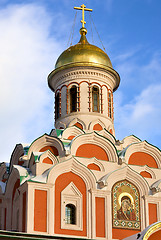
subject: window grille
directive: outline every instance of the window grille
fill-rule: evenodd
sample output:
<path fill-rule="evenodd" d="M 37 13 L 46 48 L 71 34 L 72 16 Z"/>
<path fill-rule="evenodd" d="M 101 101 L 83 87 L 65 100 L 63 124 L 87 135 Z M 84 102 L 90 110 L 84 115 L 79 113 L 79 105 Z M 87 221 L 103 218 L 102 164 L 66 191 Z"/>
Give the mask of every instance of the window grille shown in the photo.
<path fill-rule="evenodd" d="M 60 93 L 58 92 L 55 97 L 55 119 L 58 119 L 60 116 Z"/>
<path fill-rule="evenodd" d="M 76 86 L 72 86 L 70 90 L 70 112 L 76 112 L 77 110 L 77 87 Z"/>
<path fill-rule="evenodd" d="M 68 224 L 76 224 L 76 207 L 72 204 L 67 204 L 65 208 L 65 223 Z"/>
<path fill-rule="evenodd" d="M 99 91 L 98 87 L 93 87 L 92 90 L 92 108 L 93 112 L 99 112 L 100 111 L 99 108 L 100 107 L 99 104 L 100 106 L 99 101 Z"/>
<path fill-rule="evenodd" d="M 108 101 L 109 109 L 109 117 L 112 118 L 112 102 L 111 93 L 109 91 L 109 103 Z"/>

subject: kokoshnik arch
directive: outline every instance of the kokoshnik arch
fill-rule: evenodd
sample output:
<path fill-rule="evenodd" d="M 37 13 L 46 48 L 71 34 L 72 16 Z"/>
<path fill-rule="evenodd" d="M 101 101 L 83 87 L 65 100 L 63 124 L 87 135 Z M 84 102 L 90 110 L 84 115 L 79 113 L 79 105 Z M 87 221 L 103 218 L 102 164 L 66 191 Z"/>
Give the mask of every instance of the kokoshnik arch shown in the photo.
<path fill-rule="evenodd" d="M 81 36 L 79 42 L 65 50 L 58 58 L 54 70 L 48 75 L 48 83 L 51 90 L 55 92 L 55 125 L 56 129 L 52 129 L 50 134 L 44 134 L 28 145 L 17 144 L 11 156 L 10 164 L 0 163 L 0 236 L 10 236 L 11 232 L 17 232 L 16 237 L 22 240 L 22 236 L 19 232 L 24 232 L 27 239 L 32 239 L 37 236 L 50 239 L 74 238 L 79 239 L 99 239 L 116 240 L 125 238 L 151 240 L 161 235 L 160 231 L 161 209 L 161 151 L 156 147 L 140 139 L 133 135 L 126 137 L 122 140 L 116 140 L 114 126 L 113 93 L 119 87 L 120 77 L 113 67 L 109 57 L 103 50 L 89 43 L 86 38 L 87 30 L 85 26 L 85 11 L 93 11 L 84 5 L 74 8 L 82 11 L 82 27 L 79 32 Z"/>

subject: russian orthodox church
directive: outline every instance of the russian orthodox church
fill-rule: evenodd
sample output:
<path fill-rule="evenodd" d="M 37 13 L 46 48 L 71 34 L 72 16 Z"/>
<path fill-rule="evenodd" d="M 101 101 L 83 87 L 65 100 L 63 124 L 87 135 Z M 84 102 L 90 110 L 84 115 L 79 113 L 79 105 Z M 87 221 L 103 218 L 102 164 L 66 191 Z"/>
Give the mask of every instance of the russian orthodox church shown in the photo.
<path fill-rule="evenodd" d="M 48 239 L 97 239 L 116 240 L 125 238 L 130 239 L 156 240 L 161 238 L 161 191 L 161 151 L 146 141 L 142 141 L 137 137 L 133 135 L 126 137 L 122 140 L 117 140 L 115 136 L 114 121 L 113 94 L 119 86 L 120 80 L 119 74 L 115 71 L 109 57 L 104 51 L 88 42 L 86 36 L 87 31 L 84 25 L 84 10 L 91 11 L 83 5 L 81 7 L 83 14 L 82 27 L 80 31 L 80 41 L 63 52 L 58 58 L 54 70 L 48 75 L 48 85 L 55 94 L 55 127 L 50 134 L 45 134 L 37 138 L 30 145 L 17 144 L 13 151 L 9 165 L 1 162 L 0 169 L 0 239 L 6 239 L 16 233 L 17 238 L 22 239 L 39 239 L 43 238 Z"/>

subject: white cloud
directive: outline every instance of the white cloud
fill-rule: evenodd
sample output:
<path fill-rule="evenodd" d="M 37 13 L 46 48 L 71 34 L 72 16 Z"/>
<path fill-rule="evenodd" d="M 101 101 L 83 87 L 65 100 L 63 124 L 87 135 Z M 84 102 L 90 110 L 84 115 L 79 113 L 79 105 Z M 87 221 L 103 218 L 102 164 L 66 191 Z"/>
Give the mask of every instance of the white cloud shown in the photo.
<path fill-rule="evenodd" d="M 120 138 L 124 138 L 126 135 L 130 135 L 133 134 L 144 140 L 144 139 L 155 144 L 156 144 L 155 138 L 156 138 L 161 135 L 161 126 L 160 128 L 161 120 L 161 84 L 156 84 L 158 85 L 151 85 L 149 86 L 145 89 L 129 103 L 123 104 L 121 98 L 122 100 L 122 95 L 123 94 L 118 94 L 118 99 L 119 98 L 116 102 L 116 112 L 117 118 L 115 124 L 116 131 L 116 135 L 120 135 Z M 121 95 L 121 97 L 119 97 L 119 95 Z M 118 101 L 119 99 L 120 101 L 119 103 Z"/>
<path fill-rule="evenodd" d="M 53 99 L 51 91 L 48 89 L 46 77 L 54 67 L 55 60 L 62 50 L 61 47 L 61 41 L 58 43 L 54 37 L 50 37 L 50 32 L 52 20 L 44 8 L 35 4 L 28 4 L 26 5 L 11 5 L 0 11 L 0 82 L 1 86 L 0 91 L 0 104 L 1 120 L 0 131 L 1 135 L 0 142 L 0 162 L 5 161 L 9 161 L 9 157 L 16 143 L 30 141 L 42 134 L 46 131 L 49 132 L 53 125 Z M 59 27 L 59 34 L 61 30 Z"/>
<path fill-rule="evenodd" d="M 115 126 L 116 136 L 120 139 L 124 138 L 125 136 L 133 134 L 136 135 L 143 140 L 147 139 L 146 140 L 155 145 L 161 148 L 161 129 L 160 124 L 161 126 L 161 51 L 152 52 L 149 47 L 146 51 L 146 47 L 141 46 L 134 49 L 137 51 L 130 51 L 126 53 L 115 58 L 116 63 L 118 71 L 121 76 L 121 82 L 120 87 L 117 91 L 114 97 L 115 105 Z"/>

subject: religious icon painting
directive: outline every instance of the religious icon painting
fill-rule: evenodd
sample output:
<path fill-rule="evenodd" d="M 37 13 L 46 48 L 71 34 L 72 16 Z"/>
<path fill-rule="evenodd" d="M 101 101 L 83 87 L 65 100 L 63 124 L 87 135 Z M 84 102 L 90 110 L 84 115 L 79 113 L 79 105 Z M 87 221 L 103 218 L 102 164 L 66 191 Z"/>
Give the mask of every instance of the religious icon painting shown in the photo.
<path fill-rule="evenodd" d="M 112 191 L 113 217 L 113 227 L 116 228 L 131 229 L 136 230 L 140 230 L 140 200 L 139 193 L 136 187 L 131 183 L 125 180 L 123 181 L 117 182 L 113 187 Z"/>

